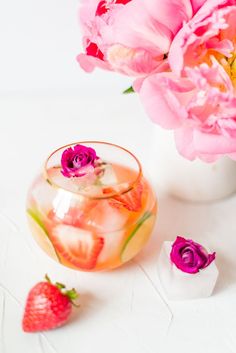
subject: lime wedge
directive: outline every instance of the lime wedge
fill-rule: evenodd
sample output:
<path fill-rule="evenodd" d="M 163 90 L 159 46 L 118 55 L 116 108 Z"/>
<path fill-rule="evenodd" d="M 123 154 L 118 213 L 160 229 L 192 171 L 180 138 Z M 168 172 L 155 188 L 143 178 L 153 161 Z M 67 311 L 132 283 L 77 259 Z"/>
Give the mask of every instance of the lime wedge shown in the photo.
<path fill-rule="evenodd" d="M 34 237 L 39 246 L 52 258 L 58 262 L 59 258 L 51 242 L 47 231 L 42 220 L 42 217 L 39 212 L 31 209 L 27 209 L 28 221 Z"/>
<path fill-rule="evenodd" d="M 121 260 L 122 262 L 126 262 L 133 258 L 141 250 L 148 240 L 155 221 L 155 217 L 152 213 L 148 212 L 145 212 L 144 214 L 139 220 L 136 225 L 134 229 L 126 240 L 121 252 Z"/>

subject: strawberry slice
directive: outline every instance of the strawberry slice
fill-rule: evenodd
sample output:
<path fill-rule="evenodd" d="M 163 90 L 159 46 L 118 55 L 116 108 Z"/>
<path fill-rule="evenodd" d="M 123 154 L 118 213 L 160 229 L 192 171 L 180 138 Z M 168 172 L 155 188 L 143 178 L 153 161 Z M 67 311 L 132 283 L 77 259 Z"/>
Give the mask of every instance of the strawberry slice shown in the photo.
<path fill-rule="evenodd" d="M 91 232 L 84 230 L 80 228 L 61 224 L 54 227 L 52 231 L 51 238 L 53 244 L 59 255 L 60 255 L 71 264 L 80 269 L 87 270 L 93 269 L 96 265 L 97 259 L 103 247 L 104 243 L 104 239 L 96 236 Z"/>
<path fill-rule="evenodd" d="M 141 210 L 142 206 L 142 200 L 143 186 L 141 182 L 138 182 L 131 190 L 122 194 L 113 196 L 110 203 L 113 206 L 118 208 L 120 207 L 124 207 L 130 211 L 137 212 Z M 108 188 L 104 188 L 103 191 L 106 194 L 115 193 L 113 192 L 118 192 L 120 191 L 115 188 L 110 187 Z"/>

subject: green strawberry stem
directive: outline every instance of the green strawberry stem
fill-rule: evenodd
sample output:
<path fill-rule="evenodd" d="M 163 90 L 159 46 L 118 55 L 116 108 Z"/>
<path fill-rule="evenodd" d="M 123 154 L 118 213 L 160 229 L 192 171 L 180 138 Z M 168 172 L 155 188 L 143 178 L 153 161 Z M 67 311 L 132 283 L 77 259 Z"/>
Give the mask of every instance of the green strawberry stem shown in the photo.
<path fill-rule="evenodd" d="M 34 220 L 43 231 L 46 236 L 49 240 L 53 248 L 57 258 L 60 263 L 60 258 L 54 246 L 53 245 L 47 230 L 42 220 L 43 217 L 38 210 L 34 210 L 29 208 L 27 210 L 28 215 Z"/>
<path fill-rule="evenodd" d="M 57 282 L 54 284 L 58 287 L 56 288 L 63 289 L 65 288 L 65 285 L 61 283 Z"/>
<path fill-rule="evenodd" d="M 51 284 L 52 283 L 48 275 L 46 273 L 45 275 L 45 279 L 47 282 Z"/>
<path fill-rule="evenodd" d="M 65 295 L 69 298 L 71 302 L 75 307 L 79 307 L 80 306 L 76 303 L 74 301 L 78 299 L 79 295 L 76 291 L 75 288 L 71 288 L 73 289 L 66 291 Z"/>
<path fill-rule="evenodd" d="M 75 289 L 76 288 L 69 289 L 71 290 L 66 290 L 66 286 L 63 284 L 59 282 L 56 282 L 55 285 L 60 291 L 63 295 L 67 296 L 73 306 L 78 307 L 80 306 L 76 303 L 74 301 L 78 299 L 79 295 Z M 45 274 L 45 280 L 49 283 L 53 285 L 54 285 L 51 280 L 47 274 Z"/>

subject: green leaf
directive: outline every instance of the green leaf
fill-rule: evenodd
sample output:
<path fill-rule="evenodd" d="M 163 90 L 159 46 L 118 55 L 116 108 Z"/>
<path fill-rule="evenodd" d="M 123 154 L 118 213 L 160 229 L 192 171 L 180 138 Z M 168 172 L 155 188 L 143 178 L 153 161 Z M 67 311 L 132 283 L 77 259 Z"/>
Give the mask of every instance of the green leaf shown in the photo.
<path fill-rule="evenodd" d="M 70 290 L 67 290 L 65 293 L 65 294 L 69 299 L 73 306 L 77 307 L 77 308 L 81 306 L 74 301 L 77 299 L 78 299 L 79 295 L 74 288 Z"/>
<path fill-rule="evenodd" d="M 74 288 L 72 289 L 67 291 L 66 294 L 71 300 L 74 300 L 78 298 L 78 294 Z"/>
<path fill-rule="evenodd" d="M 122 94 L 128 94 L 135 93 L 135 92 L 132 86 L 131 86 L 122 92 L 124 93 Z"/>
<path fill-rule="evenodd" d="M 47 229 L 46 229 L 42 220 L 42 216 L 38 211 L 30 209 L 27 209 L 27 213 L 31 216 L 34 221 L 40 226 L 47 236 L 48 236 L 48 234 Z"/>
<path fill-rule="evenodd" d="M 139 229 L 146 220 L 152 216 L 152 213 L 148 211 L 143 214 L 143 215 L 138 221 L 134 229 L 126 240 L 124 245 L 123 246 L 121 253 L 122 256 L 122 254 L 126 248 L 127 245 L 130 241 L 135 235 Z"/>
<path fill-rule="evenodd" d="M 49 283 L 51 283 L 51 281 L 48 275 L 49 274 L 45 274 L 45 280 Z"/>
<path fill-rule="evenodd" d="M 60 262 L 60 258 L 51 240 L 47 230 L 42 219 L 43 219 L 43 217 L 39 211 L 28 208 L 27 211 L 28 215 L 32 218 L 34 222 L 36 222 L 38 225 L 43 231 L 46 237 L 47 237 L 53 248 L 56 256 L 59 262 Z M 49 280 L 46 278 L 45 276 L 46 280 Z"/>
<path fill-rule="evenodd" d="M 58 282 L 57 282 L 55 284 L 58 289 L 63 289 L 67 287 L 63 284 Z"/>
<path fill-rule="evenodd" d="M 74 302 L 77 298 L 78 300 L 79 295 L 76 291 L 75 288 L 69 289 L 71 290 L 66 290 L 66 286 L 63 284 L 59 282 L 56 282 L 55 285 L 52 283 L 48 275 L 46 273 L 45 278 L 45 280 L 51 284 L 57 287 L 63 295 L 67 296 L 73 306 L 78 307 L 76 308 L 80 307 L 80 305 Z"/>
<path fill-rule="evenodd" d="M 47 177 L 46 181 L 48 184 L 52 186 L 52 183 L 51 182 Z"/>

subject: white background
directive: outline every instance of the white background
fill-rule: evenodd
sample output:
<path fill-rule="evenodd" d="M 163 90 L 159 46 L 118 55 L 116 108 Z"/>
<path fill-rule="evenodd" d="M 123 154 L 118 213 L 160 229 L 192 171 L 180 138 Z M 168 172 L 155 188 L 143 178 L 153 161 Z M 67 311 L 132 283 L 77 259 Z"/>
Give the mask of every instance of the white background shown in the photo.
<path fill-rule="evenodd" d="M 159 211 L 158 222 L 149 245 L 134 261 L 120 269 L 107 273 L 89 274 L 72 271 L 55 263 L 40 251 L 34 243 L 27 228 L 24 212 L 24 206 L 27 189 L 33 177 L 50 151 L 59 146 L 76 140 L 95 139 L 112 141 L 131 149 L 145 165 L 152 127 L 136 96 L 124 97 L 120 92 L 131 84 L 128 78 L 108 73 L 96 71 L 92 76 L 81 71 L 75 59 L 81 48 L 81 41 L 77 20 L 77 1 L 53 0 L 30 1 L 0 0 L 0 198 L 0 353 L 56 352 L 87 353 L 95 352 L 102 353 L 160 353 L 179 352 L 229 353 L 236 352 L 236 236 L 235 213 L 236 201 L 235 197 L 214 204 L 198 205 L 184 203 L 159 194 Z M 217 252 L 217 264 L 220 270 L 220 275 L 214 295 L 209 299 L 184 302 L 170 302 L 165 298 L 157 275 L 156 264 L 162 240 L 174 239 L 178 234 L 187 235 L 205 244 Z M 40 280 L 46 272 L 54 279 L 75 287 L 81 292 L 81 308 L 64 328 L 42 334 L 24 334 L 21 329 L 21 321 L 24 302 L 30 287 Z"/>
<path fill-rule="evenodd" d="M 81 51 L 81 41 L 80 30 L 78 24 L 78 0 L 72 0 L 65 1 L 61 0 L 44 0 L 38 1 L 22 0 L 23 1 L 12 0 L 6 1 L 0 0 L 0 72 L 0 91 L 5 92 L 30 91 L 43 92 L 75 92 L 79 94 L 84 90 L 94 93 L 102 86 L 108 91 L 113 88 L 117 92 L 122 89 L 127 87 L 129 80 L 116 75 L 97 71 L 93 77 L 86 74 L 79 70 L 78 65 L 75 59 L 77 54 Z"/>

